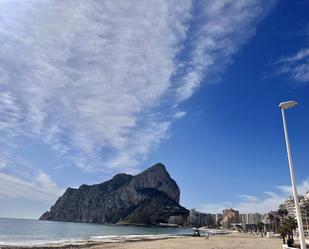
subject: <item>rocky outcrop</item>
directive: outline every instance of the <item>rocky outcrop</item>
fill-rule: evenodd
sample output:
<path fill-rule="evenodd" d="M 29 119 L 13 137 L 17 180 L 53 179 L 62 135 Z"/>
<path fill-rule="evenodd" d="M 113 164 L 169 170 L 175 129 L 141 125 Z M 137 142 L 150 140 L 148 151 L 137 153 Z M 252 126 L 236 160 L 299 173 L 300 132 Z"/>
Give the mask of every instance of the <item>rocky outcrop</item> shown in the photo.
<path fill-rule="evenodd" d="M 119 174 L 115 176 L 110 180 L 100 184 L 90 185 L 81 185 L 78 189 L 68 188 L 64 193 L 51 208 L 49 212 L 45 212 L 39 219 L 43 220 L 72 221 L 98 223 L 116 223 L 135 224 L 156 225 L 160 223 L 167 223 L 171 216 L 183 216 L 185 218 L 188 214 L 188 210 L 179 205 L 180 191 L 175 181 L 171 178 L 164 165 L 159 163 L 135 176 L 124 174 Z"/>

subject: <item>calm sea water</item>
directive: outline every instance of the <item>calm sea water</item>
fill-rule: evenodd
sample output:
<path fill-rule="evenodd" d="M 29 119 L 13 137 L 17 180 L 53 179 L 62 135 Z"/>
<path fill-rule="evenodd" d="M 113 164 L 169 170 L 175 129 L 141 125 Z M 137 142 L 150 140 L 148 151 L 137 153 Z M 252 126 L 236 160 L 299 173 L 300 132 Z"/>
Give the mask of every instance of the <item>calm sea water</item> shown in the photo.
<path fill-rule="evenodd" d="M 134 238 L 151 236 L 170 235 L 188 234 L 192 233 L 192 230 L 187 228 L 170 228 L 148 227 L 123 226 L 115 225 L 106 225 L 92 224 L 68 222 L 62 222 L 44 221 L 25 219 L 14 219 L 0 218 L 0 245 L 40 245 L 58 243 L 75 243 L 92 240 L 94 241 L 99 240 L 120 240 L 126 238 Z"/>

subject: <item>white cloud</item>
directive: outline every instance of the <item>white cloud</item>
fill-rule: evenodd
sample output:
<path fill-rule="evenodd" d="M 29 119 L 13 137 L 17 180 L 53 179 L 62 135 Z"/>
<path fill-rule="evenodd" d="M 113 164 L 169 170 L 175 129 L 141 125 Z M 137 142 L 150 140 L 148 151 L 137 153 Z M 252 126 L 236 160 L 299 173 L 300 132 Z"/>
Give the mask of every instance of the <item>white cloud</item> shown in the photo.
<path fill-rule="evenodd" d="M 187 37 L 190 43 L 190 48 L 188 54 L 188 61 L 182 63 L 184 73 L 179 75 L 181 84 L 177 90 L 178 99 L 183 100 L 189 98 L 201 84 L 201 80 L 204 78 L 208 81 L 212 80 L 213 75 L 223 72 L 232 61 L 231 56 L 236 53 L 239 49 L 248 39 L 254 35 L 257 23 L 267 14 L 274 1 L 202 1 L 199 7 L 198 19 L 204 24 L 197 23 L 196 26 L 192 26 L 198 30 L 192 37 Z"/>
<path fill-rule="evenodd" d="M 0 198 L 27 198 L 25 199 L 44 201 L 50 203 L 54 202 L 63 192 L 51 178 L 47 174 L 42 171 L 40 171 L 34 178 L 28 181 L 24 180 L 12 175 L 0 172 L 0 182 L 1 186 L 0 191 Z"/>
<path fill-rule="evenodd" d="M 180 112 L 176 112 L 173 116 L 177 119 L 179 119 L 185 116 L 186 116 L 187 113 L 183 111 L 178 111 Z"/>
<path fill-rule="evenodd" d="M 307 49 L 303 49 L 298 52 L 294 55 L 284 57 L 280 59 L 277 63 L 296 62 L 307 58 L 308 58 L 309 54 L 309 49 L 305 48 Z"/>
<path fill-rule="evenodd" d="M 245 200 L 246 200 L 250 202 L 255 202 L 259 199 L 257 197 L 250 195 L 241 195 L 239 196 Z"/>
<path fill-rule="evenodd" d="M 306 84 L 309 82 L 309 48 L 304 48 L 299 51 L 295 54 L 288 56 L 286 56 L 280 59 L 275 63 L 276 69 L 276 75 L 287 75 L 296 82 Z"/>
<path fill-rule="evenodd" d="M 222 213 L 222 210 L 226 209 L 231 207 L 232 203 L 228 202 L 224 202 L 222 203 L 214 203 L 204 204 L 199 207 L 198 210 L 209 213 L 216 214 Z"/>
<path fill-rule="evenodd" d="M 303 195 L 305 195 L 309 190 L 309 179 L 305 179 L 307 180 L 302 181 L 297 187 L 298 194 Z M 281 191 L 287 195 L 292 195 L 292 187 L 290 186 L 278 186 L 277 188 L 281 190 Z"/>
<path fill-rule="evenodd" d="M 285 199 L 285 196 L 272 192 L 265 192 L 263 197 L 259 198 L 258 197 L 250 198 L 244 198 L 244 200 L 239 203 L 235 204 L 235 209 L 240 211 L 242 213 L 256 213 L 254 212 L 262 213 L 266 213 L 272 210 L 277 210 L 280 204 L 282 204 Z"/>
<path fill-rule="evenodd" d="M 222 213 L 222 210 L 228 208 L 232 208 L 237 210 L 241 213 L 266 213 L 273 210 L 277 210 L 279 207 L 290 194 L 291 196 L 291 186 L 278 186 L 279 192 L 265 191 L 262 197 L 260 197 L 249 195 L 240 195 L 241 201 L 237 203 L 233 202 L 211 203 L 201 205 L 199 209 L 202 211 L 210 213 Z M 297 187 L 299 194 L 303 195 L 309 191 L 309 179 L 308 179 L 301 182 Z"/>
<path fill-rule="evenodd" d="M 0 170 L 6 168 L 7 166 L 7 161 L 0 158 Z"/>
<path fill-rule="evenodd" d="M 253 35 L 258 22 L 272 5 L 274 1 L 202 1 L 200 6 L 193 6 L 192 1 L 157 1 L 64 1 L 60 3 L 54 0 L 38 1 L 15 1 L 1 1 L 0 48 L 0 134 L 3 138 L 1 149 L 14 147 L 14 137 L 26 137 L 32 139 L 41 139 L 53 149 L 59 151 L 65 159 L 74 162 L 77 166 L 86 170 L 120 170 L 134 171 L 141 160 L 145 159 L 160 142 L 168 137 L 168 131 L 174 120 L 185 115 L 181 111 L 171 115 L 170 106 L 175 106 L 191 96 L 201 83 L 202 78 L 210 79 L 213 74 L 222 72 L 232 60 L 231 56 Z M 191 15 L 195 7 L 196 16 Z"/>

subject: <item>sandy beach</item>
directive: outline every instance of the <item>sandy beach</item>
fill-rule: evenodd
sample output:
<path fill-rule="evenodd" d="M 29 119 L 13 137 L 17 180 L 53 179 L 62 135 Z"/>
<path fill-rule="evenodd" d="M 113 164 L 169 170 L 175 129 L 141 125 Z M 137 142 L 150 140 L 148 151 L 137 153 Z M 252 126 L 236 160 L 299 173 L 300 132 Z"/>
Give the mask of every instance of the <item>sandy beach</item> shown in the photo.
<path fill-rule="evenodd" d="M 1 247 L 6 249 L 31 248 L 39 249 L 44 248 L 71 249 L 75 248 L 84 249 L 206 249 L 275 249 L 282 249 L 282 240 L 278 238 L 262 238 L 248 234 L 234 233 L 229 234 L 217 236 L 213 236 L 208 239 L 201 237 L 184 237 L 150 240 L 123 242 L 110 243 L 102 242 L 89 243 L 85 245 L 72 245 L 60 246 L 38 247 Z"/>
<path fill-rule="evenodd" d="M 177 249 L 219 249 L 282 249 L 282 243 L 281 239 L 267 238 L 255 237 L 251 235 L 235 233 L 221 236 L 215 236 L 208 239 L 201 237 L 193 237 L 177 238 L 161 240 L 119 243 L 97 245 L 89 247 L 92 249 L 172 249 L 170 248 Z"/>

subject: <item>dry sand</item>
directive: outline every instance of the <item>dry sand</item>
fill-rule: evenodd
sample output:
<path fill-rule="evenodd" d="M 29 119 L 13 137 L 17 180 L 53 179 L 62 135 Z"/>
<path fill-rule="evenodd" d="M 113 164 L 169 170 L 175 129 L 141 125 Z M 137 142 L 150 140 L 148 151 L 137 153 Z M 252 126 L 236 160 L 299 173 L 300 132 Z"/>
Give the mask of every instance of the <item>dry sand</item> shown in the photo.
<path fill-rule="evenodd" d="M 230 233 L 232 234 L 211 237 L 208 239 L 201 237 L 186 237 L 169 239 L 149 241 L 128 242 L 97 245 L 89 247 L 87 248 L 96 249 L 282 249 L 282 240 L 277 238 L 262 238 L 247 234 L 235 233 Z"/>
<path fill-rule="evenodd" d="M 76 245 L 54 246 L 43 246 L 39 247 L 23 246 L 24 247 L 16 246 L 17 247 L 9 246 L 0 247 L 0 249 L 29 249 L 33 248 L 38 249 L 86 249 L 282 249 L 282 240 L 278 238 L 262 238 L 248 234 L 234 233 L 229 233 L 231 234 L 216 236 L 212 236 L 207 239 L 204 237 L 179 237 L 163 239 L 138 241 L 109 243 L 103 242 L 92 242 L 85 245 Z"/>

